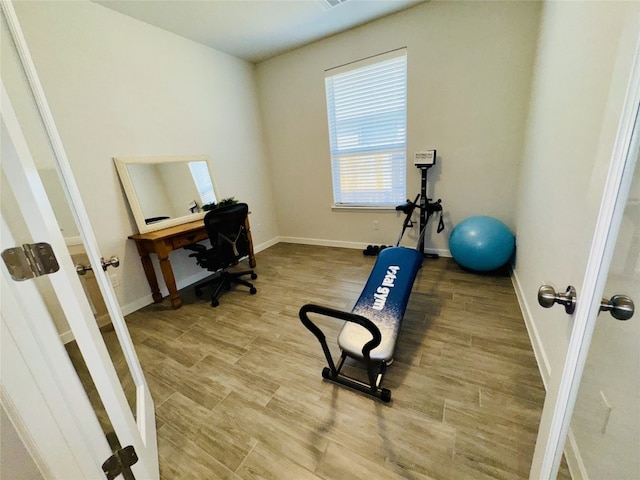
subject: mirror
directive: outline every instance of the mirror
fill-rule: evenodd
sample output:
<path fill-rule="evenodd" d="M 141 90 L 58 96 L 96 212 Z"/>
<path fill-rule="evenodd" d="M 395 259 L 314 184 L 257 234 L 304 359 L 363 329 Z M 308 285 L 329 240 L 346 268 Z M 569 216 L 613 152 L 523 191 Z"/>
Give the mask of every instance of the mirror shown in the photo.
<path fill-rule="evenodd" d="M 145 233 L 201 219 L 206 214 L 202 206 L 218 202 L 218 197 L 208 157 L 203 155 L 187 156 L 127 157 L 114 158 L 116 167 L 140 233 Z"/>

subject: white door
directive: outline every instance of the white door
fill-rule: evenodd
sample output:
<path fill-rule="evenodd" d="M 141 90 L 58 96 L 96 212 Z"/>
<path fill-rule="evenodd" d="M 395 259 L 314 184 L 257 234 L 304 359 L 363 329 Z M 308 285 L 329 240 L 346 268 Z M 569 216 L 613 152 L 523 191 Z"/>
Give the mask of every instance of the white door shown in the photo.
<path fill-rule="evenodd" d="M 640 147 L 640 60 L 637 52 L 596 227 L 581 291 L 577 293 L 574 323 L 562 376 L 557 384 L 550 385 L 543 412 L 530 476 L 531 480 L 556 478 L 563 452 L 568 452 L 569 465 L 574 479 L 632 479 L 640 478 L 638 455 L 640 451 L 640 356 L 640 313 L 627 320 L 616 320 L 601 309 L 615 295 L 624 295 L 640 303 L 640 211 L 639 207 L 640 175 L 636 168 Z M 620 302 L 620 315 L 631 307 L 624 302 Z"/>
<path fill-rule="evenodd" d="M 619 306 L 612 314 L 601 312 L 596 320 L 569 430 L 567 445 L 572 451 L 574 479 L 584 478 L 640 479 L 640 314 L 636 313 L 629 319 L 621 315 L 628 307 L 626 297 L 615 297 L 612 301 Z M 623 210 L 622 221 L 607 278 L 603 297 L 609 301 L 616 295 L 623 295 L 640 303 L 640 170 L 637 166 L 639 126 L 636 126 L 635 145 L 630 154 L 635 158 L 636 168 L 633 174 L 629 196 Z"/>
<path fill-rule="evenodd" d="M 3 403 L 24 440 L 45 477 L 57 467 L 50 461 L 63 446 L 41 437 L 43 433 L 26 413 L 30 411 L 43 422 L 49 420 L 67 440 L 68 451 L 77 452 L 77 467 L 86 473 L 81 478 L 96 478 L 95 473 L 87 474 L 95 465 L 99 471 L 105 459 L 106 433 L 112 446 L 134 447 L 138 460 L 130 469 L 137 478 L 152 479 L 159 478 L 154 407 L 147 385 L 107 273 L 101 267 L 101 255 L 50 111 L 11 4 L 1 1 L 3 75 L 0 102 L 2 106 L 2 250 L 42 242 L 50 244 L 60 269 L 25 281 L 10 279 L 10 271 L 16 278 L 15 253 L 6 254 L 12 268 L 2 265 L 2 311 L 3 342 L 31 375 L 33 382 L 5 382 L 6 365 L 3 361 Z M 63 224 L 71 225 L 86 250 L 118 340 L 117 345 L 125 362 L 126 375 L 130 378 L 133 396 L 128 399 L 97 324 L 70 255 L 61 229 Z M 83 389 L 53 322 L 63 323 L 68 326 L 80 352 L 95 392 L 93 411 L 87 414 L 88 398 L 94 392 Z M 57 174 L 62 198 L 55 201 L 66 206 L 67 213 L 51 207 L 51 190 L 44 187 L 38 166 L 48 155 Z M 48 405 L 44 412 L 26 400 L 22 389 L 28 387 L 40 391 L 37 397 Z M 54 478 L 78 478 L 67 474 Z M 71 220 L 61 218 L 68 213 Z M 81 442 L 85 448 L 75 448 Z"/>

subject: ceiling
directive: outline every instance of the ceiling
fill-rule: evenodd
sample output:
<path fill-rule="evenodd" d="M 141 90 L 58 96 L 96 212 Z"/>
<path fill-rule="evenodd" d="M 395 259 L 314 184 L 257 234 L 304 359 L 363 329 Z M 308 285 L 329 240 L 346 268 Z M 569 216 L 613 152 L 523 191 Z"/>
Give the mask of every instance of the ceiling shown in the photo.
<path fill-rule="evenodd" d="M 315 41 L 424 2 L 426 0 L 92 0 L 98 4 L 242 59 L 256 63 Z"/>

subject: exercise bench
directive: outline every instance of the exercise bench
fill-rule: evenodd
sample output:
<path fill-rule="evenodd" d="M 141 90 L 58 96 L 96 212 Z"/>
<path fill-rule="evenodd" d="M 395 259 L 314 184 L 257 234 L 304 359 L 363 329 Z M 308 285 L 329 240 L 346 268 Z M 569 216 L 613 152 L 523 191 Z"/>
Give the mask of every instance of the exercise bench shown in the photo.
<path fill-rule="evenodd" d="M 423 259 L 423 254 L 417 250 L 405 247 L 390 247 L 381 251 L 365 286 L 353 309 L 349 312 L 312 304 L 305 305 L 300 309 L 299 316 L 304 326 L 314 334 L 320 343 L 328 363 L 322 372 L 322 377 L 326 379 L 371 395 L 387 403 L 392 399 L 390 390 L 380 387 L 388 365 L 392 362 L 395 346 L 414 281 Z M 341 359 L 336 367 L 329 350 L 324 333 L 308 318 L 310 313 L 346 321 L 338 336 L 338 344 L 341 351 Z M 363 361 L 367 371 L 368 383 L 340 373 L 347 357 Z"/>

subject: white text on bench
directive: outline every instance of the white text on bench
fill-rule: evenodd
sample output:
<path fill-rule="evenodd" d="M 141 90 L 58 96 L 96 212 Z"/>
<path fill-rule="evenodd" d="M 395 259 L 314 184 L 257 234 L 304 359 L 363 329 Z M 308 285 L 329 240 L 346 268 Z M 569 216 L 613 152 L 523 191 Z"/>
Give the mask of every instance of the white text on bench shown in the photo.
<path fill-rule="evenodd" d="M 390 288 L 394 287 L 394 282 L 397 277 L 397 273 L 401 267 L 397 266 L 389 266 L 386 274 L 382 282 L 382 286 L 378 287 L 376 292 L 374 295 L 374 303 L 372 308 L 380 311 L 384 308 L 388 295 L 390 291 Z"/>

